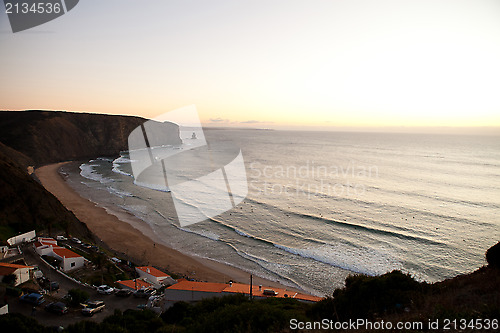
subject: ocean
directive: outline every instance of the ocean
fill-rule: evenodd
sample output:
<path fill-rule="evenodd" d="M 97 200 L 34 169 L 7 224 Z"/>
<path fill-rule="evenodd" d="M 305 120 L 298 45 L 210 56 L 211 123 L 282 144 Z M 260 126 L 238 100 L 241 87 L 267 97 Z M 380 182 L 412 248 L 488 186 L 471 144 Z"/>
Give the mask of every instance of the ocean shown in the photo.
<path fill-rule="evenodd" d="M 183 227 L 178 224 L 170 192 L 134 185 L 128 151 L 114 157 L 99 157 L 81 164 L 79 173 L 68 174 L 68 183 L 83 196 L 93 201 L 128 211 L 149 225 L 165 244 L 182 252 L 228 264 L 265 278 L 321 296 L 330 295 L 335 288 L 342 287 L 346 276 L 355 273 L 377 275 L 397 269 L 410 273 L 418 280 L 434 282 L 472 271 L 485 264 L 484 252 L 500 240 L 500 139 L 492 136 L 318 132 L 260 130 L 205 129 L 207 141 L 231 141 L 241 149 L 247 173 L 248 195 L 243 202 L 226 212 L 199 223 Z"/>

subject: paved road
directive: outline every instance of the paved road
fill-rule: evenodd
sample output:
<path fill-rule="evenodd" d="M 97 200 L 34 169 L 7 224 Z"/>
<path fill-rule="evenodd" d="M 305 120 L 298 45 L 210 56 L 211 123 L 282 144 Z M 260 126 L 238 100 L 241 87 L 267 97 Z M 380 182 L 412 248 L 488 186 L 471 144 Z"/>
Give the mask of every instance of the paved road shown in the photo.
<path fill-rule="evenodd" d="M 131 296 L 126 298 L 118 297 L 114 295 L 104 295 L 98 294 L 96 290 L 92 288 L 83 286 L 65 277 L 41 260 L 30 246 L 23 249 L 25 261 L 29 265 L 37 265 L 46 277 L 52 281 L 57 281 L 60 286 L 60 290 L 46 295 L 46 302 L 37 308 L 33 316 L 42 324 L 46 326 L 67 326 L 72 323 L 83 320 L 101 321 L 106 317 L 113 314 L 115 309 L 119 309 L 124 312 L 127 309 L 136 309 L 139 304 L 145 304 L 148 300 L 137 298 Z M 80 309 L 70 309 L 69 313 L 62 316 L 46 312 L 43 306 L 66 295 L 69 290 L 76 288 L 87 291 L 90 296 L 90 300 L 103 300 L 107 307 L 100 313 L 96 314 L 92 317 L 88 317 L 82 316 Z M 11 296 L 8 300 L 10 313 L 21 313 L 27 316 L 32 316 L 32 306 L 21 302 L 18 299 Z"/>

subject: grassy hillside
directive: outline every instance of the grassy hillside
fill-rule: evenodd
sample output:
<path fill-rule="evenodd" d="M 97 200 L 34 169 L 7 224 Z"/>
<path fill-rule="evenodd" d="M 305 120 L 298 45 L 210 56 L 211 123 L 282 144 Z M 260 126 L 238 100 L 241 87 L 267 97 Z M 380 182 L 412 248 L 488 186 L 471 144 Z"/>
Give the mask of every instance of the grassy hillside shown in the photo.
<path fill-rule="evenodd" d="M 64 207 L 52 194 L 47 191 L 32 177 L 27 172 L 23 166 L 25 162 L 29 162 L 29 159 L 25 161 L 12 159 L 12 154 L 5 154 L 10 150 L 1 144 L 0 146 L 0 165 L 0 239 L 5 240 L 15 234 L 32 230 L 55 229 L 82 234 L 88 234 L 86 227 L 77 220 L 75 216 Z M 14 156 L 22 156 L 17 152 Z"/>

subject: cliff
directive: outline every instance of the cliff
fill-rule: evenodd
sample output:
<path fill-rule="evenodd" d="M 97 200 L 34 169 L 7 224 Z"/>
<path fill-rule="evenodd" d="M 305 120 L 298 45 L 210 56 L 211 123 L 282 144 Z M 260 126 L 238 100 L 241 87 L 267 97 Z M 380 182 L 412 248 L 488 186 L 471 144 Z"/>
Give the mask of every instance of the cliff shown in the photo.
<path fill-rule="evenodd" d="M 128 136 L 132 130 L 147 120 L 139 117 L 53 111 L 2 111 L 0 115 L 0 142 L 32 159 L 37 166 L 67 160 L 78 160 L 103 156 L 116 156 L 121 151 L 127 149 Z M 178 131 L 169 135 L 170 144 L 181 144 Z"/>
<path fill-rule="evenodd" d="M 36 229 L 38 230 L 55 228 L 84 236 L 88 235 L 88 229 L 50 193 L 43 188 L 34 177 L 29 175 L 27 166 L 36 166 L 68 160 L 80 160 L 102 156 L 118 156 L 119 152 L 127 149 L 129 135 L 132 130 L 144 123 L 146 119 L 137 117 L 53 111 L 2 111 L 0 117 L 0 238 L 5 238 L 10 234 Z M 173 124 L 168 135 L 171 144 L 180 144 L 179 129 Z"/>
<path fill-rule="evenodd" d="M 26 232 L 34 229 L 38 230 L 45 229 L 58 229 L 68 232 L 75 232 L 81 235 L 89 235 L 88 229 L 50 193 L 43 188 L 37 181 L 26 172 L 26 168 L 21 167 L 30 162 L 29 158 L 11 149 L 0 143 L 0 225 L 3 229 L 2 238 L 7 238 L 18 232 Z"/>

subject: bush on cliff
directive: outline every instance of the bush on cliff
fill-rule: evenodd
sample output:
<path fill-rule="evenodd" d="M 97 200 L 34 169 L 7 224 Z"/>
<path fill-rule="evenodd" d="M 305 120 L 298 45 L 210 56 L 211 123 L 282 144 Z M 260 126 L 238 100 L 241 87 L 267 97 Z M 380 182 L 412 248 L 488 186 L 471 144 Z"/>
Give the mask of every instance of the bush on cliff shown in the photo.
<path fill-rule="evenodd" d="M 500 268 L 500 242 L 498 242 L 498 243 L 487 250 L 486 255 L 486 259 L 488 263 L 491 267 L 495 267 Z"/>

